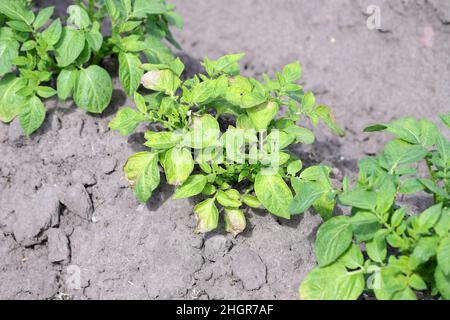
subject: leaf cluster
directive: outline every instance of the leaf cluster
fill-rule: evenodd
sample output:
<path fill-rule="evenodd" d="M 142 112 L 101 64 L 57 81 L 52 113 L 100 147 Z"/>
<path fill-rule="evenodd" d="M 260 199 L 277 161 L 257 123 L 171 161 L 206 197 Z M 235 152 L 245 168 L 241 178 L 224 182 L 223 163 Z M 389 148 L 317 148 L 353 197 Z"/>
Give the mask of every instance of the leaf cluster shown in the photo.
<path fill-rule="evenodd" d="M 418 293 L 450 300 L 450 195 L 449 191 L 450 143 L 432 122 L 425 120 L 418 120 L 408 117 L 390 123 L 368 127 L 365 132 L 386 131 L 395 135 L 395 139 L 387 143 L 382 154 L 377 157 L 368 157 L 359 162 L 359 176 L 355 186 L 351 190 L 346 181 L 338 199 L 340 204 L 351 207 L 351 216 L 341 216 L 332 218 L 323 224 L 318 231 L 315 246 L 315 250 L 318 266 L 305 278 L 300 287 L 300 296 L 304 299 L 348 300 L 357 299 L 365 292 L 373 293 L 380 300 L 402 300 L 417 299 Z M 399 204 L 402 195 L 423 192 L 432 193 L 435 204 L 420 214 L 408 214 L 408 210 Z M 420 164 L 424 164 L 429 169 L 426 178 L 419 172 Z"/>
<path fill-rule="evenodd" d="M 147 94 L 135 93 L 136 108 L 121 108 L 109 126 L 124 135 L 131 134 L 140 123 L 152 123 L 158 129 L 145 132 L 145 145 L 151 150 L 131 156 L 124 168 L 125 172 L 139 201 L 146 202 L 160 183 L 160 165 L 168 183 L 176 186 L 175 199 L 201 196 L 204 200 L 193 208 L 197 218 L 196 232 L 204 233 L 216 229 L 219 223 L 219 214 L 222 210 L 226 230 L 236 235 L 245 229 L 246 223 L 243 207 L 264 208 L 277 217 L 289 219 L 294 212 L 289 208 L 294 197 L 290 183 L 292 179 L 295 183 L 303 167 L 302 161 L 288 148 L 296 143 L 312 144 L 316 137 L 311 130 L 297 124 L 301 120 L 309 120 L 314 127 L 321 120 L 340 136 L 343 132 L 336 123 L 330 109 L 323 105 L 317 105 L 313 93 L 304 91 L 296 82 L 301 76 L 302 71 L 299 63 L 289 64 L 276 74 L 276 81 L 264 75 L 264 82 L 240 75 L 239 61 L 243 58 L 242 54 L 225 55 L 214 61 L 207 58 L 203 62 L 206 72 L 183 81 L 179 78 L 185 68 L 178 58 L 167 64 L 143 64 L 146 71 L 140 83 L 151 92 Z M 319 180 L 313 177 L 317 169 L 328 178 L 329 168 L 315 167 L 306 169 L 300 177 L 308 177 L 314 181 Z"/>
<path fill-rule="evenodd" d="M 164 38 L 179 48 L 169 29 L 169 25 L 182 26 L 182 18 L 173 11 L 174 6 L 168 5 L 162 0 L 100 0 L 77 1 L 67 8 L 67 16 L 62 19 L 52 19 L 55 7 L 47 7 L 35 14 L 26 1 L 5 0 L 0 3 L 0 88 L 0 120 L 7 123 L 18 116 L 25 133 L 29 135 L 39 128 L 44 121 L 46 112 L 42 100 L 57 95 L 60 100 L 72 98 L 77 106 L 91 113 L 102 113 L 110 103 L 113 90 L 112 80 L 109 74 L 101 65 L 105 57 L 117 57 L 119 61 L 119 79 L 126 93 L 132 95 L 137 88 L 143 72 L 140 67 L 142 54 L 149 62 L 158 63 L 173 60 L 172 52 L 162 43 Z M 106 35 L 101 31 L 107 19 L 112 24 L 111 35 Z"/>

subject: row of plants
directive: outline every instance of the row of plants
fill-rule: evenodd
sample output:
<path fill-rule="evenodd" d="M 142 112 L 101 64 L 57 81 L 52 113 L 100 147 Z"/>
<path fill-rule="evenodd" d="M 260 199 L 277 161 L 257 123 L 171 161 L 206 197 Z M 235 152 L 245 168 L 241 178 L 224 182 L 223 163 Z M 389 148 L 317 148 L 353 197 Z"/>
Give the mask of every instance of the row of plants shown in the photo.
<path fill-rule="evenodd" d="M 92 113 L 102 113 L 110 103 L 113 91 L 111 76 L 103 67 L 104 59 L 111 57 L 119 61 L 118 75 L 124 91 L 134 99 L 135 107 L 121 107 L 109 126 L 123 135 L 131 135 L 141 123 L 147 125 L 144 144 L 149 150 L 132 155 L 124 166 L 125 175 L 139 201 L 146 203 L 160 184 L 163 175 L 167 183 L 176 187 L 174 199 L 195 197 L 196 233 L 206 233 L 216 229 L 222 221 L 226 231 L 236 236 L 246 229 L 245 207 L 261 208 L 282 219 L 289 219 L 311 208 L 321 216 L 324 222 L 317 234 L 315 249 L 318 266 L 305 279 L 299 288 L 302 299 L 358 299 L 364 293 L 374 294 L 378 299 L 414 299 L 419 294 L 450 299 L 450 224 L 449 193 L 450 143 L 434 124 L 426 120 L 404 118 L 389 124 L 371 126 L 365 131 L 388 131 L 396 136 L 378 157 L 368 157 L 359 162 L 360 173 L 354 187 L 346 177 L 339 188 L 330 179 L 331 168 L 323 165 L 305 167 L 291 146 L 315 143 L 315 134 L 307 127 L 317 127 L 321 121 L 340 137 L 344 135 L 328 106 L 317 104 L 313 93 L 306 91 L 297 83 L 303 72 L 298 62 L 287 65 L 272 79 L 265 74 L 262 81 L 241 75 L 239 63 L 244 54 L 226 55 L 215 61 L 205 58 L 203 62 L 205 72 L 183 80 L 184 65 L 164 44 L 163 39 L 178 47 L 168 26 L 182 27 L 182 18 L 162 0 L 128 0 L 76 1 L 68 8 L 66 20 L 52 20 L 53 6 L 34 13 L 26 0 L 0 1 L 0 116 L 0 120 L 7 123 L 18 117 L 26 135 L 35 132 L 45 120 L 44 100 L 56 95 L 60 100 L 73 99 L 75 105 Z M 408 214 L 401 202 L 403 195 L 426 191 L 434 196 L 434 205 L 419 215 Z M 351 207 L 350 215 L 334 216 L 336 204 Z M 111 26 L 111 35 L 101 31 L 108 22 Z M 423 176 L 419 162 L 428 170 L 428 177 Z M 449 127 L 449 115 L 441 119 Z"/>
<path fill-rule="evenodd" d="M 325 222 L 318 230 L 315 245 L 315 253 L 318 265 L 304 280 L 300 287 L 300 296 L 304 299 L 350 300 L 359 298 L 365 293 L 374 294 L 377 299 L 388 300 L 414 300 L 418 298 L 435 298 L 450 299 L 450 143 L 432 122 L 407 117 L 388 124 L 367 127 L 366 132 L 385 131 L 395 135 L 395 139 L 389 142 L 380 156 L 364 158 L 359 163 L 359 176 L 352 189 L 345 179 L 342 189 L 336 192 L 340 204 L 351 208 L 351 214 L 347 216 L 336 216 Z M 416 194 L 423 191 L 433 196 L 434 204 L 420 214 L 411 214 L 402 204 L 402 199 L 405 195 Z M 450 116 L 443 116 L 442 121 L 450 128 Z M 418 169 L 426 168 L 427 175 Z"/>
<path fill-rule="evenodd" d="M 299 63 L 289 64 L 272 79 L 265 75 L 264 82 L 240 75 L 239 61 L 243 54 L 225 55 L 215 61 L 206 58 L 203 63 L 207 74 L 200 74 L 184 81 L 179 78 L 183 70 L 183 64 L 177 59 L 169 64 L 146 64 L 142 66 L 148 71 L 142 78 L 142 85 L 151 92 L 144 95 L 135 93 L 136 108 L 122 108 L 110 124 L 111 128 L 127 136 L 142 122 L 157 124 L 157 129 L 145 132 L 145 145 L 151 150 L 138 153 L 130 157 L 124 168 L 125 173 L 139 201 L 146 202 L 160 183 L 160 165 L 168 184 L 176 186 L 175 199 L 188 198 L 201 195 L 205 198 L 194 207 L 197 221 L 196 232 L 203 233 L 217 229 L 221 211 L 226 231 L 236 235 L 242 232 L 247 225 L 243 207 L 264 208 L 274 215 L 286 219 L 305 210 L 296 205 L 305 194 L 303 183 L 297 177 L 303 166 L 302 161 L 288 149 L 293 143 L 314 144 L 315 137 L 312 131 L 296 123 L 301 120 L 308 120 L 315 127 L 321 120 L 337 134 L 342 136 L 343 132 L 337 125 L 329 108 L 324 105 L 317 105 L 313 93 L 304 91 L 302 87 L 295 83 L 301 76 L 302 71 Z M 314 190 L 319 186 L 322 195 L 312 202 L 325 219 L 331 216 L 335 202 L 329 177 L 330 169 L 325 167 L 312 167 L 304 170 L 301 175 L 307 181 L 305 187 Z M 291 183 L 296 194 L 292 192 Z"/>
<path fill-rule="evenodd" d="M 55 7 L 47 7 L 34 14 L 28 0 L 1 0 L 0 5 L 0 76 L 0 120 L 7 123 L 18 117 L 25 133 L 29 135 L 36 131 L 42 124 L 45 118 L 46 111 L 42 101 L 56 95 L 63 101 L 72 97 L 77 106 L 91 113 L 102 113 L 110 104 L 113 91 L 111 76 L 102 66 L 104 59 L 108 57 L 117 58 L 119 63 L 119 79 L 126 93 L 132 96 L 138 87 L 143 71 L 140 67 L 142 57 L 153 63 L 165 63 L 174 59 L 170 49 L 164 45 L 164 39 L 179 48 L 169 29 L 169 26 L 183 27 L 183 19 L 173 10 L 175 6 L 166 4 L 164 0 L 89 0 L 85 3 L 79 0 L 67 8 L 67 16 L 61 19 L 52 19 Z M 107 34 L 101 30 L 109 23 L 112 33 Z"/>

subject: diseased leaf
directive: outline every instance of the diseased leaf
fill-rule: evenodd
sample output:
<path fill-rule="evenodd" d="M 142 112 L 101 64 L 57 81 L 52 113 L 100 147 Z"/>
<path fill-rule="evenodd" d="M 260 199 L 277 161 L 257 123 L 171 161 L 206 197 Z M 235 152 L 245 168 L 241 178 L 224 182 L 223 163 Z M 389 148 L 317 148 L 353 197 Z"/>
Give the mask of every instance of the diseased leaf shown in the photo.
<path fill-rule="evenodd" d="M 191 153 L 188 149 L 184 148 L 174 147 L 165 152 L 165 153 L 161 160 L 161 163 L 164 169 L 166 177 L 168 183 L 172 185 L 179 185 L 183 184 L 193 171 L 194 167 L 194 161 Z"/>
<path fill-rule="evenodd" d="M 160 182 L 160 176 L 158 164 L 158 154 L 149 152 L 140 152 L 130 157 L 125 165 L 124 170 L 126 177 L 132 186 L 137 198 L 144 203 L 149 200 L 153 192 L 158 186 Z"/>
<path fill-rule="evenodd" d="M 244 231 L 246 227 L 246 220 L 244 212 L 242 210 L 238 209 L 225 208 L 224 213 L 225 230 L 230 233 L 235 237 Z"/>
<path fill-rule="evenodd" d="M 292 192 L 279 174 L 271 174 L 263 172 L 259 172 L 255 178 L 255 191 L 258 199 L 269 212 L 275 215 L 286 219 L 290 219 L 290 214 L 288 210 L 289 206 L 293 199 Z"/>
<path fill-rule="evenodd" d="M 196 216 L 197 224 L 195 231 L 195 233 L 206 233 L 212 231 L 217 228 L 219 217 L 219 213 L 215 203 L 214 199 L 208 199 L 195 206 L 194 212 Z"/>

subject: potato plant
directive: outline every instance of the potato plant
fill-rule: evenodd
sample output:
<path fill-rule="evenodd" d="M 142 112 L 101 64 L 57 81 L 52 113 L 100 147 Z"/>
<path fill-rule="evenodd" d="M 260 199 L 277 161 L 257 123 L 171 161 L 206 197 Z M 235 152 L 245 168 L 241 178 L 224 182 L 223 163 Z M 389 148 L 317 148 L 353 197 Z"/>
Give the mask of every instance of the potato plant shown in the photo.
<path fill-rule="evenodd" d="M 0 81 L 0 120 L 8 123 L 18 116 L 24 132 L 29 135 L 39 128 L 44 121 L 46 112 L 42 100 L 57 95 L 61 101 L 72 97 L 77 106 L 91 113 L 102 113 L 111 101 L 113 89 L 111 77 L 101 65 L 105 57 L 117 57 L 119 61 L 119 78 L 125 92 L 131 96 L 137 88 L 143 71 L 140 67 L 142 53 L 151 63 L 163 63 L 173 59 L 171 51 L 161 42 L 165 38 L 178 47 L 169 30 L 169 25 L 181 27 L 183 23 L 181 17 L 173 11 L 174 7 L 161 0 L 131 0 L 77 1 L 67 9 L 67 16 L 64 21 L 52 19 L 54 8 L 48 7 L 35 14 L 26 1 L 6 0 L 0 2 L 0 75 L 4 75 Z M 110 35 L 102 35 L 102 26 L 107 18 L 113 27 Z"/>
<path fill-rule="evenodd" d="M 300 287 L 300 296 L 304 299 L 348 300 L 357 299 L 365 292 L 373 293 L 379 300 L 407 300 L 425 296 L 432 296 L 450 300 L 450 143 L 432 122 L 407 117 L 388 124 L 371 126 L 365 131 L 388 131 L 397 137 L 388 143 L 380 156 L 362 159 L 359 163 L 359 176 L 355 186 L 350 189 L 346 181 L 338 198 L 340 204 L 351 207 L 351 216 L 333 217 L 322 225 L 318 231 L 315 246 L 315 250 L 318 266 L 304 280 Z M 435 204 L 418 215 L 408 213 L 407 209 L 398 204 L 398 200 L 402 195 L 414 193 L 424 191 L 433 195 Z M 417 167 L 419 161 L 429 170 L 426 176 L 420 174 Z M 442 118 L 448 127 L 448 116 Z"/>
<path fill-rule="evenodd" d="M 206 57 L 203 64 L 207 73 L 197 75 L 184 81 L 180 80 L 184 67 L 178 58 L 167 64 L 146 64 L 142 66 L 146 71 L 141 80 L 143 86 L 151 92 L 143 95 L 135 93 L 136 108 L 122 108 L 110 124 L 111 128 L 125 135 L 131 134 L 140 123 L 152 123 L 154 129 L 145 133 L 146 145 L 150 150 L 132 155 L 124 167 L 125 174 L 139 200 L 146 203 L 160 183 L 160 165 L 163 170 L 167 183 L 176 186 L 174 197 L 178 199 L 198 196 L 204 198 L 194 208 L 197 224 L 196 233 L 205 233 L 216 229 L 219 223 L 219 216 L 222 211 L 226 230 L 234 235 L 241 233 L 247 225 L 243 207 L 264 208 L 277 217 L 290 219 L 292 214 L 298 214 L 289 208 L 294 197 L 289 181 L 296 178 L 302 170 L 302 162 L 288 149 L 292 144 L 314 144 L 315 137 L 312 131 L 296 123 L 301 120 L 309 119 L 315 127 L 321 119 L 339 136 L 344 133 L 335 122 L 330 109 L 324 105 L 317 105 L 313 93 L 305 91 L 295 82 L 300 79 L 302 71 L 299 63 L 288 64 L 273 80 L 265 75 L 264 82 L 240 75 L 239 61 L 243 54 L 225 55 L 214 62 Z M 312 181 L 320 181 L 322 187 L 329 193 L 328 178 L 329 168 L 317 166 L 303 171 L 303 177 Z M 330 216 L 335 198 L 325 200 L 320 197 L 312 201 L 326 218 Z"/>

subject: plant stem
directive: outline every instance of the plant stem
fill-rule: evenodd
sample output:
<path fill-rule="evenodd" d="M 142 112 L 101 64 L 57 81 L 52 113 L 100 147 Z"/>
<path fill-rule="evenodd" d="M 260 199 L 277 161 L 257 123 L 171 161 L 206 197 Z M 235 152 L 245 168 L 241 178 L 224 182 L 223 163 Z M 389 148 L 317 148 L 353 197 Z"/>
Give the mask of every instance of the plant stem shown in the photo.
<path fill-rule="evenodd" d="M 94 21 L 94 14 L 95 0 L 89 0 L 88 9 L 89 14 L 91 21 Z"/>

